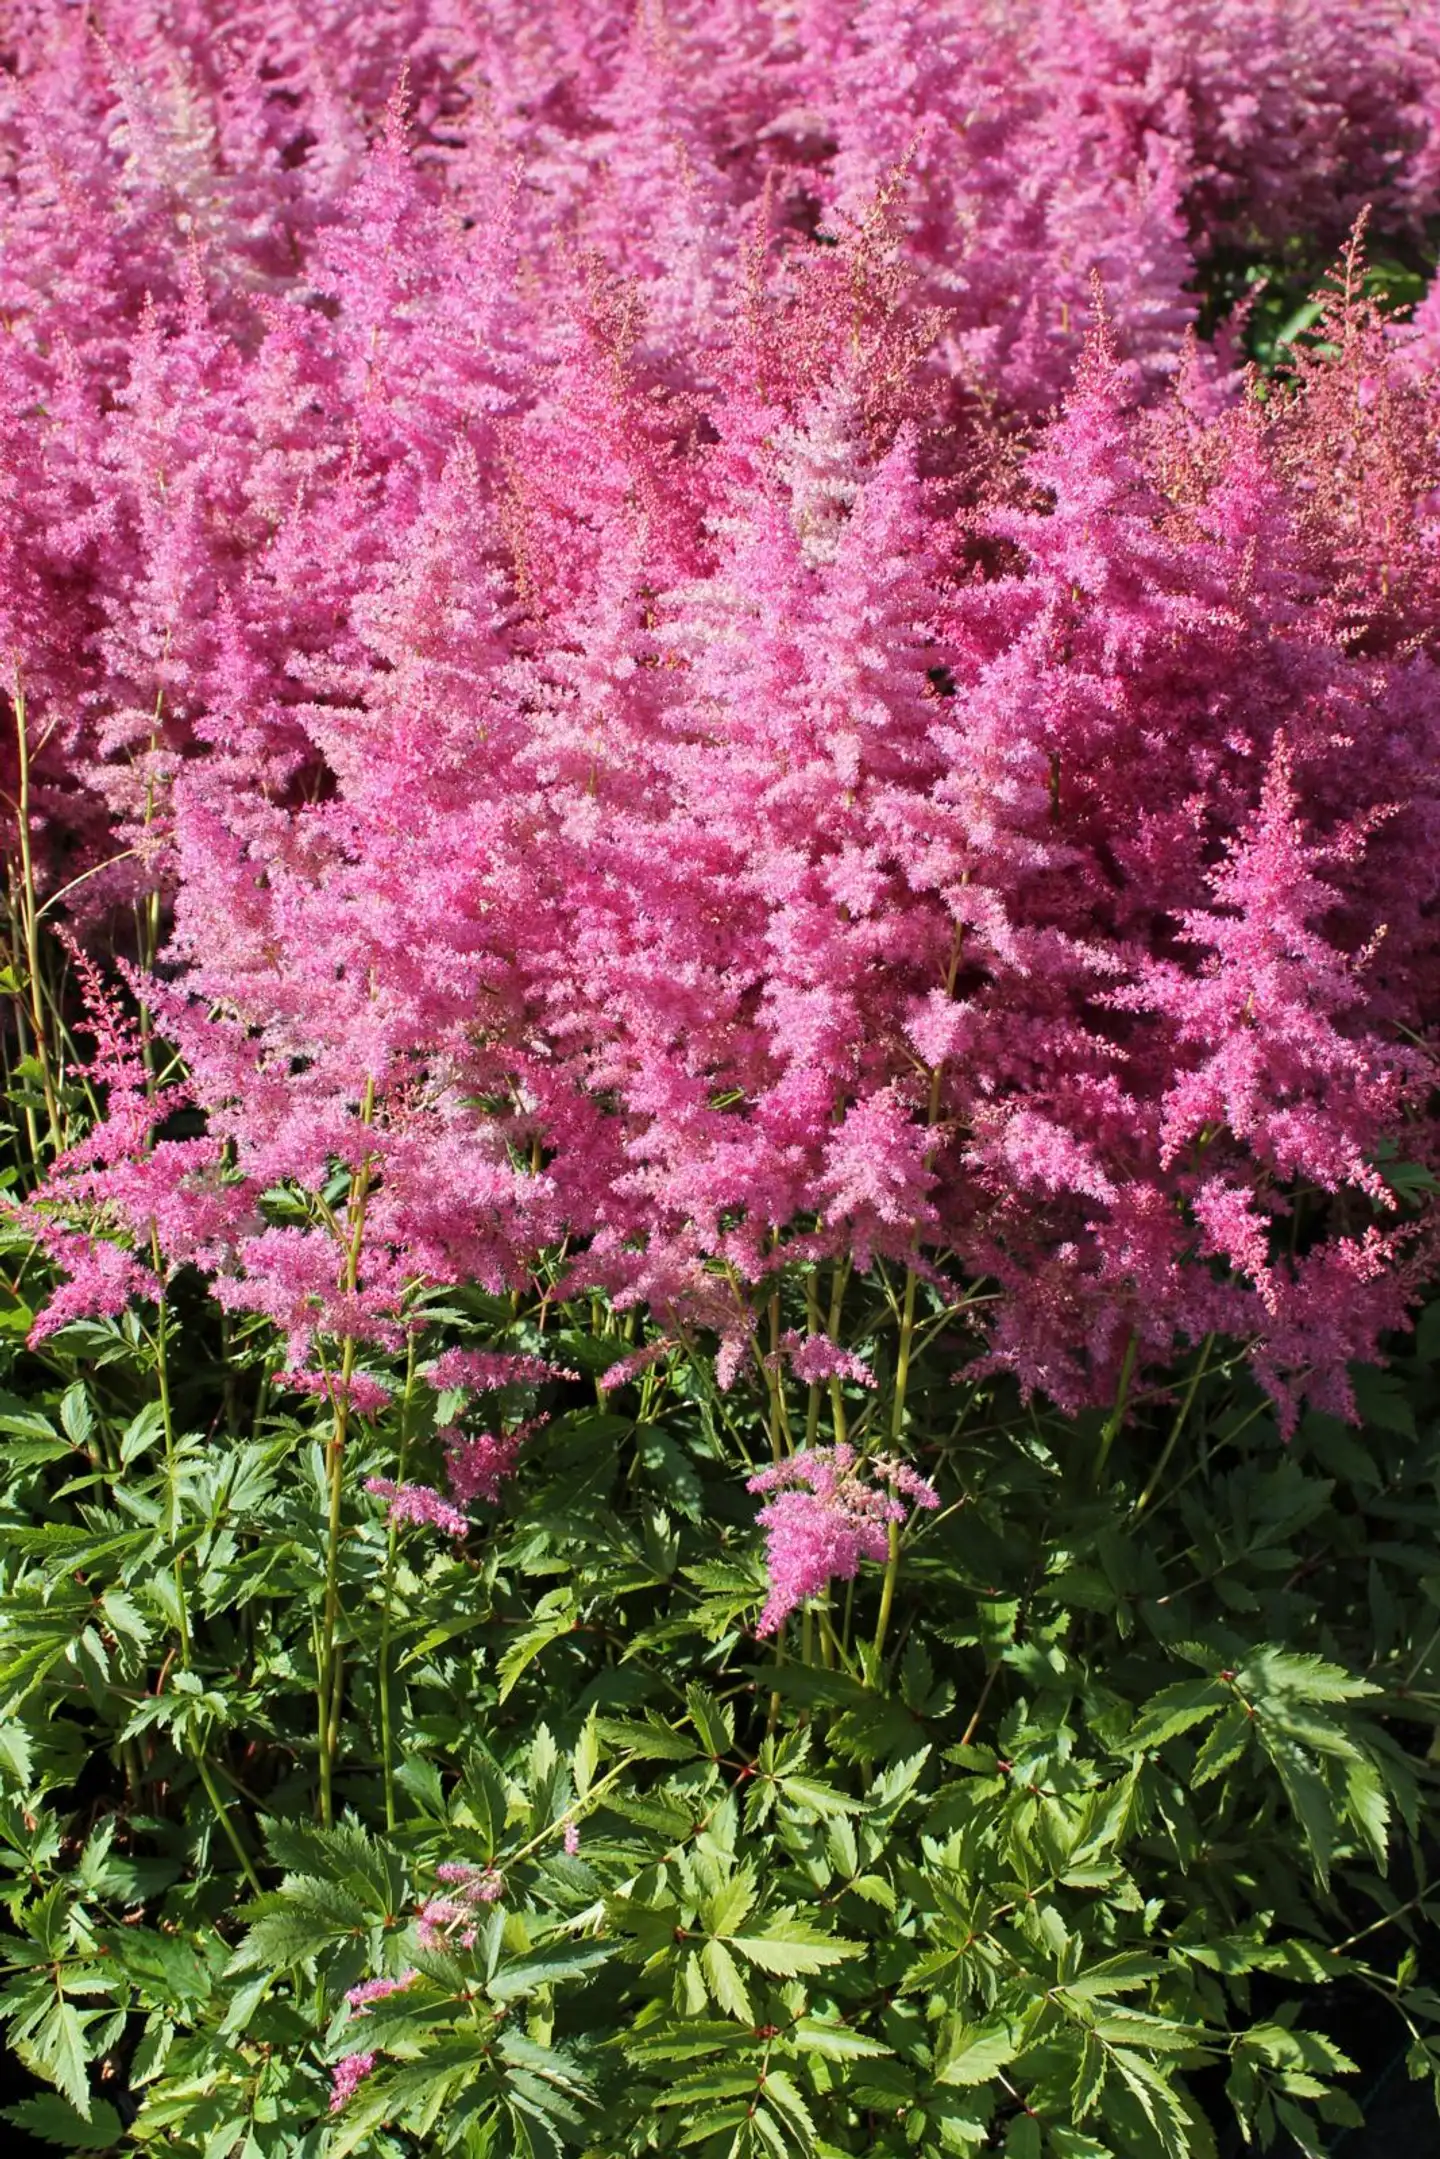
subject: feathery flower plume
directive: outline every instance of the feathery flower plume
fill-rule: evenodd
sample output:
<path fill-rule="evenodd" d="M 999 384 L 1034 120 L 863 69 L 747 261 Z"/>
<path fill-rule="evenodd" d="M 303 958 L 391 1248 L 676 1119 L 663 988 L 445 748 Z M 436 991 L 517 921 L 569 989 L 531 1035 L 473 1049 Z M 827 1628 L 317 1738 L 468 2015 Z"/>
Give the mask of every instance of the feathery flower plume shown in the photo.
<path fill-rule="evenodd" d="M 766 1562 L 771 1586 L 756 1629 L 761 1637 L 777 1632 L 790 1612 L 834 1579 L 852 1580 L 865 1557 L 883 1563 L 889 1555 L 889 1525 L 905 1520 L 906 1508 L 892 1490 L 868 1480 L 873 1469 L 923 1506 L 938 1505 L 932 1486 L 900 1464 L 860 1463 L 852 1446 L 842 1443 L 830 1448 L 805 1449 L 758 1472 L 747 1481 L 747 1491 L 770 1496 L 756 1518 L 766 1535 Z"/>
<path fill-rule="evenodd" d="M 387 1512 L 391 1520 L 435 1527 L 456 1538 L 464 1537 L 471 1527 L 465 1514 L 432 1488 L 414 1484 L 398 1484 L 384 1478 L 368 1478 L 364 1489 L 386 1502 Z"/>
<path fill-rule="evenodd" d="M 332 2114 L 340 2112 L 373 2070 L 378 2057 L 374 2051 L 360 2051 L 343 2056 L 332 2068 L 332 2092 L 329 2109 Z"/>

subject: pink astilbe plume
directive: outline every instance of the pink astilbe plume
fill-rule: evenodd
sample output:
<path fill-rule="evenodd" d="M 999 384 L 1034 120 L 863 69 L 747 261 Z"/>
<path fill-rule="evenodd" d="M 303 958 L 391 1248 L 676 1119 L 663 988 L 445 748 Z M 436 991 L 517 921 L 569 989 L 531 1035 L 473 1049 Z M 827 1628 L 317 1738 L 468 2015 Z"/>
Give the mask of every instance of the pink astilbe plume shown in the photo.
<path fill-rule="evenodd" d="M 1163 1159 L 1172 1163 L 1198 1134 L 1222 1128 L 1263 1158 L 1283 1184 L 1302 1174 L 1331 1191 L 1349 1183 L 1383 1201 L 1385 1188 L 1367 1158 L 1394 1122 L 1407 1077 L 1418 1077 L 1412 1052 L 1375 1042 L 1364 1051 L 1336 1025 L 1363 1000 L 1367 951 L 1352 958 L 1329 944 L 1315 928 L 1338 905 L 1339 893 L 1315 875 L 1320 849 L 1305 844 L 1290 753 L 1282 737 L 1274 748 L 1258 811 L 1228 861 L 1210 874 L 1214 908 L 1182 918 L 1181 936 L 1210 948 L 1198 976 L 1159 962 L 1148 973 L 1150 993 L 1174 1018 L 1178 1046 L 1199 1057 L 1169 1088 L 1160 1118 Z"/>
<path fill-rule="evenodd" d="M 347 1990 L 345 1998 L 353 2013 L 363 2014 L 373 2002 L 388 1998 L 409 1988 L 419 1976 L 414 1970 L 407 1970 L 394 1977 L 377 1977 L 363 1982 Z"/>
<path fill-rule="evenodd" d="M 362 1416 L 377 1416 L 392 1404 L 395 1392 L 389 1383 L 369 1373 L 354 1370 L 345 1380 L 337 1372 L 281 1372 L 277 1377 L 276 1385 L 322 1398 L 334 1406 L 342 1402 Z"/>
<path fill-rule="evenodd" d="M 387 1514 L 392 1521 L 435 1527 L 456 1538 L 464 1537 L 471 1526 L 463 1511 L 448 1502 L 434 1488 L 413 1484 L 398 1484 L 388 1479 L 371 1478 L 366 1480 L 366 1490 L 385 1502 Z"/>
<path fill-rule="evenodd" d="M 824 1334 L 803 1335 L 791 1329 L 781 1336 L 779 1349 L 787 1355 L 790 1368 L 797 1378 L 809 1384 L 816 1384 L 832 1378 L 846 1378 L 872 1389 L 877 1385 L 873 1372 L 861 1357 L 845 1350 Z"/>
<path fill-rule="evenodd" d="M 417 1933 L 422 1948 L 439 1949 L 454 1945 L 470 1949 L 478 1938 L 480 1912 L 503 1897 L 506 1882 L 497 1868 L 476 1866 L 463 1862 L 446 1862 L 436 1867 L 436 1879 L 446 1885 L 446 1891 L 424 1899 L 417 1912 Z"/>
<path fill-rule="evenodd" d="M 59 1153 L 23 1210 L 25 1225 L 69 1278 L 36 1319 L 30 1338 L 36 1344 L 77 1316 L 118 1316 L 132 1297 L 153 1300 L 162 1294 L 170 1268 L 185 1261 L 212 1270 L 249 1211 L 220 1173 L 216 1147 L 207 1139 L 158 1141 L 156 1135 L 169 1114 L 193 1106 L 194 1094 L 184 1081 L 154 1082 L 138 1032 L 84 950 L 62 929 L 58 935 L 77 974 L 85 1009 L 84 1023 L 94 1042 L 91 1084 L 103 1092 L 105 1115 L 87 1134 Z"/>
<path fill-rule="evenodd" d="M 337 1339 L 394 1354 L 431 1287 L 604 1296 L 646 1326 L 601 1385 L 617 1388 L 660 1343 L 710 1348 L 723 1386 L 766 1372 L 760 1305 L 790 1265 L 893 1263 L 933 1282 L 988 1284 L 974 1358 L 1073 1409 L 1211 1333 L 1241 1341 L 1281 1404 L 1346 1401 L 1346 1368 L 1400 1323 L 1435 1229 L 1427 1204 L 1398 1221 L 1377 1168 L 1391 1147 L 1433 1166 L 1432 1030 L 1440 999 L 1440 508 L 1434 303 L 1406 339 L 1369 305 L 1358 240 L 1326 292 L 1314 342 L 1259 399 L 1225 350 L 1196 337 L 1195 269 L 1208 245 L 1346 226 L 1363 191 L 1389 226 L 1418 230 L 1440 203 L 1440 46 L 1401 0 L 1118 0 L 627 7 L 414 0 L 388 7 L 112 3 L 98 40 L 76 10 L 16 10 L 0 72 L 0 463 L 15 503 L 0 545 L 0 792 L 13 805 L 27 749 L 34 876 L 97 959 L 156 892 L 161 946 L 142 994 L 189 1092 L 155 1091 L 113 1015 L 96 1028 L 107 1117 L 50 1175 L 29 1216 L 65 1281 L 39 1328 L 123 1306 L 193 1264 L 226 1308 L 270 1321 L 296 1387 L 323 1394 Z M 783 1488 L 795 1579 L 872 1550 L 891 1500 L 861 1479 L 838 1511 L 804 1481 Z M 431 1386 L 483 1396 L 564 1376 L 533 1358 L 426 1347 Z M 526 1437 L 448 1431 L 453 1512 L 502 1493 Z M 852 1350 L 811 1336 L 780 1351 L 802 1384 L 866 1377 Z M 337 1176 L 355 1196 L 348 1239 L 331 1202 Z M 166 1135 L 182 1105 L 204 1136 Z"/>
<path fill-rule="evenodd" d="M 446 1469 L 452 1491 L 461 1504 L 468 1504 L 479 1498 L 492 1505 L 499 1500 L 503 1486 L 514 1474 L 520 1450 L 529 1436 L 548 1421 L 543 1417 L 531 1420 L 507 1433 L 468 1433 L 452 1428 L 438 1435 L 445 1447 Z"/>
<path fill-rule="evenodd" d="M 426 1376 L 437 1392 L 451 1389 L 478 1392 L 492 1392 L 514 1385 L 576 1378 L 576 1373 L 537 1356 L 453 1349 L 443 1352 L 426 1367 Z"/>
<path fill-rule="evenodd" d="M 600 1374 L 598 1383 L 603 1390 L 615 1390 L 627 1384 L 673 1350 L 676 1345 L 664 1337 L 628 1354 L 607 1368 Z"/>
<path fill-rule="evenodd" d="M 790 1612 L 835 1579 L 853 1580 L 863 1559 L 885 1562 L 889 1552 L 889 1524 L 903 1522 L 907 1511 L 897 1491 L 925 1509 L 939 1504 L 931 1485 L 903 1464 L 859 1463 L 853 1448 L 842 1442 L 831 1448 L 808 1448 L 755 1474 L 746 1488 L 767 1498 L 756 1519 L 765 1532 L 769 1592 L 756 1629 L 761 1637 L 777 1632 Z M 886 1482 L 870 1482 L 870 1475 L 884 1477 Z"/>
<path fill-rule="evenodd" d="M 339 2113 L 373 2070 L 378 2057 L 373 2050 L 356 2052 L 343 2056 L 332 2068 L 332 2093 L 330 2103 L 330 2113 Z"/>

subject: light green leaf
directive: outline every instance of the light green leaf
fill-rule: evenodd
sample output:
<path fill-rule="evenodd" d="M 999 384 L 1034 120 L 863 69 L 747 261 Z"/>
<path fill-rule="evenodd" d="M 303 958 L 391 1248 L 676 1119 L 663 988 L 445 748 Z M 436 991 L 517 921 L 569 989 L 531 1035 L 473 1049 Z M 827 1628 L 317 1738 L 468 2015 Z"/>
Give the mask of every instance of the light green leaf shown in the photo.
<path fill-rule="evenodd" d="M 36 2058 L 79 2114 L 88 2121 L 93 2112 L 88 2077 L 84 2028 L 79 2014 L 68 2001 L 60 2000 L 55 2003 L 31 2035 L 29 2044 Z"/>
<path fill-rule="evenodd" d="M 1073 1998 L 1091 1999 L 1134 1990 L 1152 1984 L 1163 1968 L 1155 1959 L 1142 1953 L 1127 1952 L 1109 1958 L 1088 1967 L 1074 1977 L 1063 1982 L 1060 1991 Z"/>
<path fill-rule="evenodd" d="M 1224 1683 L 1213 1679 L 1197 1679 L 1176 1683 L 1152 1697 L 1143 1707 L 1129 1735 L 1128 1745 L 1138 1751 L 1154 1750 L 1194 1725 L 1216 1715 L 1232 1698 L 1230 1690 Z"/>
<path fill-rule="evenodd" d="M 685 1692 L 690 1717 L 705 1751 L 714 1759 L 726 1757 L 734 1746 L 734 1731 L 733 1713 L 728 1706 L 719 1704 L 702 1688 L 692 1685 Z"/>
<path fill-rule="evenodd" d="M 10 1783 L 25 1792 L 30 1789 L 33 1773 L 33 1751 L 31 1737 L 24 1726 L 16 1722 L 0 1723 L 0 1771 Z"/>
<path fill-rule="evenodd" d="M 1050 2123 L 1046 2125 L 1045 2134 L 1047 2149 L 1055 2159 L 1114 2159 L 1111 2147 L 1098 2142 L 1092 2137 L 1066 2125 Z"/>
<path fill-rule="evenodd" d="M 657 2094 L 651 2103 L 660 2108 L 684 2106 L 707 2100 L 752 2095 L 757 2091 L 757 2080 L 754 2073 L 742 2074 L 718 2070 L 705 2072 L 693 2077 L 681 2080 Z"/>
<path fill-rule="evenodd" d="M 957 2027 L 956 2035 L 937 2070 L 936 2080 L 939 2084 L 966 2087 L 988 2083 L 1014 2060 L 1019 2049 L 1016 2036 L 1008 2024 L 989 2022 L 967 2027 Z"/>
<path fill-rule="evenodd" d="M 1249 1701 L 1257 1703 L 1270 1696 L 1291 1696 L 1310 1703 L 1344 1702 L 1375 1694 L 1380 1689 L 1373 1683 L 1357 1677 L 1340 1666 L 1312 1654 L 1283 1650 L 1267 1644 L 1249 1655 L 1236 1675 L 1235 1688 Z"/>
<path fill-rule="evenodd" d="M 767 2072 L 765 2084 L 765 2098 L 784 2119 L 792 2134 L 799 2135 L 807 2146 L 813 2145 L 816 2131 L 812 2116 L 797 2086 L 785 2070 L 772 2067 Z"/>
<path fill-rule="evenodd" d="M 1071 2109 L 1076 2122 L 1082 2122 L 1098 2105 L 1104 2086 L 1106 2071 L 1105 2050 L 1094 2033 L 1087 2030 L 1083 2036 L 1071 2092 Z"/>
<path fill-rule="evenodd" d="M 88 2119 L 58 2094 L 42 2093 L 4 2110 L 4 2118 L 22 2130 L 68 2151 L 104 2152 L 120 2142 L 124 2132 L 120 2118 L 113 2106 L 103 2100 L 93 2101 Z"/>
<path fill-rule="evenodd" d="M 1189 2116 L 1169 2082 L 1142 2056 L 1121 2048 L 1112 2051 L 1111 2063 L 1135 2096 L 1166 2152 L 1173 2159 L 1185 2159 L 1190 2149 Z"/>
<path fill-rule="evenodd" d="M 754 2014 L 741 1972 L 723 1941 L 713 1939 L 705 1942 L 700 1951 L 701 1966 L 710 1994 L 720 2008 L 747 2025 L 754 2025 Z"/>
<path fill-rule="evenodd" d="M 75 1381 L 66 1390 L 60 1405 L 60 1421 L 63 1429 L 77 1448 L 89 1452 L 93 1444 L 95 1433 L 94 1418 L 83 1381 Z"/>
<path fill-rule="evenodd" d="M 1191 1785 L 1200 1788 L 1235 1764 L 1246 1751 L 1256 1723 L 1239 1704 L 1233 1704 L 1224 1713 L 1206 1738 L 1198 1752 L 1191 1773 Z"/>
<path fill-rule="evenodd" d="M 740 1869 L 703 1905 L 702 1916 L 707 1932 L 712 1935 L 728 1937 L 734 1934 L 748 1916 L 755 1905 L 756 1892 L 754 1879 L 748 1869 Z"/>
<path fill-rule="evenodd" d="M 1363 1757 L 1348 1763 L 1346 1771 L 1347 1814 L 1364 1838 L 1378 1866 L 1384 1872 L 1388 1858 L 1389 1800 L 1379 1772 L 1373 1762 Z"/>
<path fill-rule="evenodd" d="M 828 2059 L 840 2061 L 890 2056 L 894 2051 L 870 2036 L 843 2025 L 806 2016 L 800 2018 L 787 2034 L 789 2041 L 803 2051 L 822 2055 Z"/>
<path fill-rule="evenodd" d="M 613 1942 L 566 1943 L 543 1949 L 519 1962 L 502 1966 L 488 1983 L 487 1991 L 494 2000 L 508 2001 L 600 1967 L 616 1953 Z"/>
<path fill-rule="evenodd" d="M 595 1732 L 607 1751 L 629 1753 L 641 1760 L 664 1760 L 687 1761 L 694 1760 L 700 1750 L 695 1740 L 662 1724 L 597 1717 L 595 1721 Z"/>
<path fill-rule="evenodd" d="M 773 1975 L 788 1978 L 812 1974 L 863 1952 L 859 1944 L 836 1940 L 787 1913 L 781 1915 L 760 1934 L 733 1937 L 731 1946 L 753 1963 Z"/>
<path fill-rule="evenodd" d="M 596 1716 L 593 1710 L 583 1725 L 572 1756 L 572 1773 L 577 1797 L 584 1800 L 593 1781 L 599 1758 L 599 1739 Z"/>
<path fill-rule="evenodd" d="M 499 1682 L 498 1701 L 503 1704 L 527 1668 L 551 1643 L 574 1631 L 575 1613 L 573 1602 L 567 1595 L 560 1609 L 521 1634 L 509 1647 L 499 1661 L 497 1671 Z"/>
<path fill-rule="evenodd" d="M 859 1812 L 861 1807 L 860 1801 L 810 1777 L 786 1774 L 776 1778 L 783 1801 L 810 1817 L 829 1818 Z"/>

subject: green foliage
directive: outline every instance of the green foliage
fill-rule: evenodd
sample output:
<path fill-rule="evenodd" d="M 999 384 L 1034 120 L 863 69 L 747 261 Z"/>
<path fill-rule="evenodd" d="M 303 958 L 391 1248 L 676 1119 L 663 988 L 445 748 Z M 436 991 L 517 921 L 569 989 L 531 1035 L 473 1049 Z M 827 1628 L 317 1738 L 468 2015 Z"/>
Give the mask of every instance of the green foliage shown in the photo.
<path fill-rule="evenodd" d="M 1209 338 L 1227 320 L 1239 328 L 1242 353 L 1266 374 L 1285 367 L 1295 346 L 1313 343 L 1325 304 L 1318 295 L 1333 265 L 1334 242 L 1295 234 L 1280 246 L 1249 248 L 1233 243 L 1207 254 L 1200 263 L 1196 283 L 1201 333 Z M 1410 313 L 1424 296 L 1434 274 L 1437 232 L 1422 237 L 1408 231 L 1373 235 L 1368 242 L 1362 280 L 1364 294 L 1388 313 Z"/>
<path fill-rule="evenodd" d="M 331 1826 L 322 1821 L 315 1700 L 325 1667 L 328 1411 L 292 1416 L 272 1390 L 273 1345 L 257 1332 L 216 1342 L 212 1310 L 73 1326 L 32 1355 L 12 1336 L 0 1413 L 4 1562 L 0 1633 L 0 2014 L 36 2092 L 9 2110 L 11 2125 L 55 2149 L 233 2159 L 694 2155 L 702 2159 L 994 2153 L 1009 2159 L 1210 2159 L 1229 2115 L 1262 2150 L 1282 2136 L 1315 2155 L 1355 2115 L 1353 2063 L 1328 2032 L 1356 1989 L 1392 2004 L 1414 2075 L 1440 2080 L 1440 2006 L 1420 1962 L 1440 1901 L 1425 1868 L 1440 1671 L 1440 1310 L 1388 1373 L 1360 1375 L 1363 1429 L 1312 1415 L 1287 1449 L 1239 1361 L 1207 1360 L 1111 1434 L 1100 1417 L 1069 1424 L 958 1375 L 969 1347 L 954 1315 L 925 1313 L 904 1407 L 908 1442 L 940 1489 L 942 1509 L 907 1529 L 890 1632 L 875 1657 L 879 1568 L 794 1619 L 778 1648 L 752 1635 L 765 1583 L 742 1476 L 771 1445 L 764 1393 L 717 1395 L 700 1362 L 673 1358 L 612 1398 L 574 1381 L 519 1405 L 552 1413 L 505 1504 L 462 1543 L 386 1522 L 364 1478 L 436 1472 L 434 1432 L 399 1373 L 394 1408 L 347 1431 L 335 1581 L 340 1710 Z M 614 1316 L 468 1300 L 429 1314 L 430 1341 L 535 1349 L 593 1374 L 622 1352 Z M 893 1415 L 886 1388 L 842 1403 L 860 1446 Z M 865 1341 L 868 1283 L 851 1285 L 846 1339 Z M 396 1990 L 352 2007 L 347 1992 L 388 1976 Z"/>

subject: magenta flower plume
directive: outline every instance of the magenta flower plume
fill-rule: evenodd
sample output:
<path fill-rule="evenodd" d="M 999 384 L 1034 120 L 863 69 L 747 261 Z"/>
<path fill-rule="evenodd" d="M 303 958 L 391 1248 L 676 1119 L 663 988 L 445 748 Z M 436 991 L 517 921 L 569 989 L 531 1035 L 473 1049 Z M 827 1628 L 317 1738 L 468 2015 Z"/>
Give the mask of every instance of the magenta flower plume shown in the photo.
<path fill-rule="evenodd" d="M 397 1484 L 388 1479 L 371 1478 L 366 1480 L 365 1490 L 386 1502 L 387 1512 L 392 1521 L 435 1527 L 456 1538 L 465 1537 L 471 1525 L 464 1513 L 432 1488 L 414 1484 Z"/>
<path fill-rule="evenodd" d="M 844 1350 L 822 1333 L 803 1335 L 793 1329 L 780 1336 L 779 1349 L 788 1356 L 790 1368 L 798 1379 L 810 1384 L 817 1384 L 832 1378 L 847 1378 L 873 1390 L 876 1383 L 873 1372 L 860 1356 Z"/>
<path fill-rule="evenodd" d="M 395 1977 L 378 1977 L 367 1980 L 349 1989 L 344 1999 L 355 2014 L 362 2014 L 375 2002 L 406 1990 L 413 1984 L 419 1975 L 413 1970 L 407 1970 Z"/>
<path fill-rule="evenodd" d="M 332 2093 L 330 2101 L 330 2113 L 336 2113 L 342 2110 L 374 2068 L 378 2056 L 372 2051 L 360 2051 L 343 2056 L 332 2068 Z"/>
<path fill-rule="evenodd" d="M 628 1354 L 606 1368 L 599 1379 L 601 1389 L 612 1391 L 626 1385 L 671 1351 L 676 1346 L 672 1340 L 662 1337 Z"/>
<path fill-rule="evenodd" d="M 527 1437 L 546 1421 L 537 1418 L 504 1435 L 487 1432 L 468 1434 L 452 1429 L 440 1435 L 446 1446 L 446 1469 L 452 1491 L 463 1505 L 478 1499 L 493 1504 L 499 1500 L 503 1486 L 514 1474 L 519 1452 Z"/>
<path fill-rule="evenodd" d="M 356 1370 L 344 1381 L 337 1372 L 289 1371 L 278 1375 L 277 1384 L 293 1391 L 315 1395 L 334 1405 L 343 1401 L 352 1411 L 364 1416 L 377 1416 L 392 1404 L 395 1391 L 390 1383 L 377 1375 Z"/>
<path fill-rule="evenodd" d="M 422 1902 L 417 1915 L 417 1932 L 421 1947 L 434 1949 L 453 1944 L 467 1948 L 473 1947 L 478 1937 L 478 1911 L 504 1897 L 504 1876 L 494 1867 L 480 1867 L 461 1862 L 445 1862 L 436 1868 L 437 1879 L 447 1885 L 448 1892 L 431 1896 Z"/>
<path fill-rule="evenodd" d="M 860 1464 L 848 1443 L 825 1449 L 805 1449 L 749 1478 L 746 1489 L 770 1496 L 756 1519 L 765 1532 L 769 1593 L 756 1629 L 761 1637 L 777 1632 L 790 1612 L 836 1579 L 852 1580 L 864 1558 L 885 1562 L 889 1551 L 889 1524 L 903 1521 L 907 1510 L 893 1490 L 869 1480 L 870 1470 L 881 1471 L 881 1464 Z M 938 1505 L 932 1486 L 902 1465 L 884 1465 L 891 1484 L 925 1507 Z"/>
<path fill-rule="evenodd" d="M 451 1349 L 444 1352 L 426 1367 L 426 1375 L 436 1391 L 455 1389 L 477 1392 L 494 1392 L 511 1385 L 538 1383 L 558 1379 L 574 1379 L 577 1375 L 566 1368 L 549 1364 L 542 1357 Z"/>

